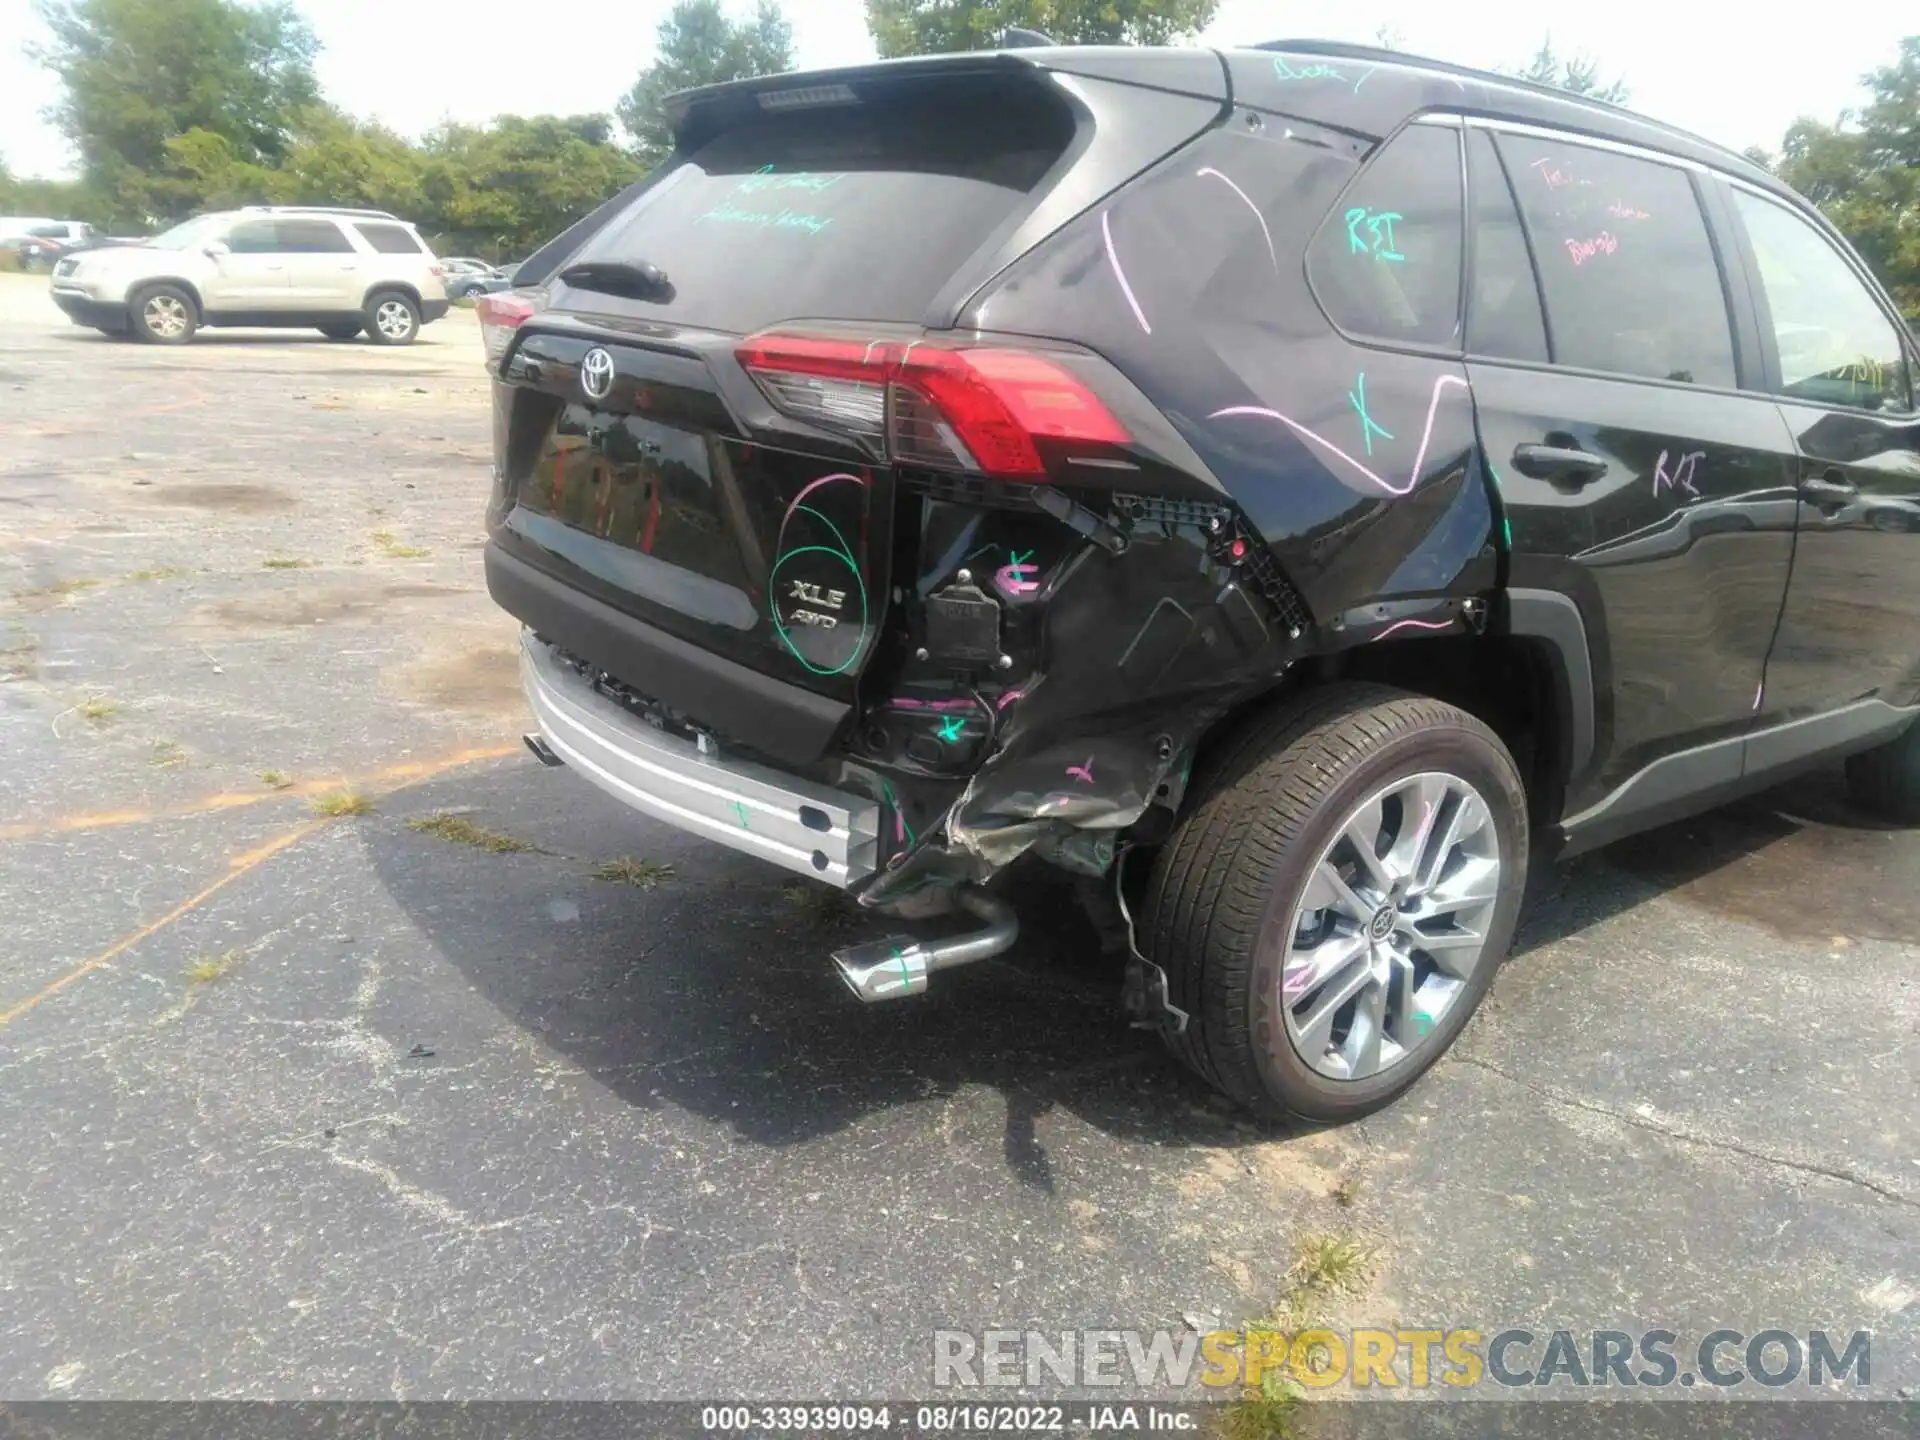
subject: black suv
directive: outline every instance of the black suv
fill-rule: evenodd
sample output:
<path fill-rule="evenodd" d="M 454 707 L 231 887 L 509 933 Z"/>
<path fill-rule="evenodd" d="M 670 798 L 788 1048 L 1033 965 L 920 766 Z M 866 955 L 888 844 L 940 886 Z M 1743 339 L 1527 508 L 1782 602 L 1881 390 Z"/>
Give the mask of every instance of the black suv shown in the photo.
<path fill-rule="evenodd" d="M 1124 998 L 1200 1074 L 1253 1109 L 1339 1121 L 1386 1103 L 1460 1033 L 1510 942 L 1530 858 L 1585 850 L 1843 754 L 1860 801 L 1920 819 L 1920 441 L 1913 341 L 1879 286 L 1815 210 L 1742 158 L 1632 114 L 1520 82 L 1368 49 L 1286 41 L 1252 51 L 1019 48 L 721 85 L 674 99 L 675 156 L 527 262 L 517 292 L 483 299 L 498 460 L 485 565 L 492 596 L 522 622 L 533 749 L 654 817 L 851 891 L 876 910 L 917 919 L 963 909 L 980 925 L 951 939 L 891 938 L 838 952 L 838 968 L 863 1001 L 918 994 L 931 972 L 1006 949 L 1018 922 L 990 882 L 1022 854 L 1110 883 L 1132 945 Z"/>

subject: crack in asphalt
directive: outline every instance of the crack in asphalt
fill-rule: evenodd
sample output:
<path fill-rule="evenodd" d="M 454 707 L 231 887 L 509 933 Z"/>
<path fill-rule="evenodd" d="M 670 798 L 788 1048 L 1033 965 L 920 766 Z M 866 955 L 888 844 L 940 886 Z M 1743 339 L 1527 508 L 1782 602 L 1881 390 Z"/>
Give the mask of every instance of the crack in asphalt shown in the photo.
<path fill-rule="evenodd" d="M 1474 1067 L 1558 1103 L 1673 1140 L 1738 1155 L 1768 1165 L 1854 1185 L 1907 1208 L 1920 1210 L 1920 1200 L 1854 1171 L 1791 1158 L 1702 1134 L 1670 1123 L 1664 1124 L 1634 1113 L 1621 1111 L 1574 1095 L 1555 1086 L 1530 1081 L 1481 1058 L 1456 1051 L 1446 1057 L 1446 1061 Z"/>

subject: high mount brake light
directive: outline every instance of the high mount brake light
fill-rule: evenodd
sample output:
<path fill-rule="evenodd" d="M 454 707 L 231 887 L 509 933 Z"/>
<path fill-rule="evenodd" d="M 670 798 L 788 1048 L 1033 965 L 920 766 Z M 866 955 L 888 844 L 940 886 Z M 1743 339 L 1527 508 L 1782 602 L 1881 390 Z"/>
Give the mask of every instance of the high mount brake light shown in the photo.
<path fill-rule="evenodd" d="M 475 310 L 480 325 L 486 359 L 490 366 L 497 366 L 504 355 L 515 330 L 541 308 L 528 296 L 511 292 L 482 294 L 476 301 Z"/>
<path fill-rule="evenodd" d="M 798 418 L 885 442 L 894 460 L 936 468 L 968 470 L 1014 480 L 1042 480 L 1047 470 L 1034 441 L 1043 438 L 1102 445 L 1127 445 L 1132 436 L 1093 391 L 1061 364 L 1037 352 L 986 345 L 950 345 L 938 342 L 873 341 L 775 331 L 750 337 L 736 348 L 737 358 L 777 408 Z"/>

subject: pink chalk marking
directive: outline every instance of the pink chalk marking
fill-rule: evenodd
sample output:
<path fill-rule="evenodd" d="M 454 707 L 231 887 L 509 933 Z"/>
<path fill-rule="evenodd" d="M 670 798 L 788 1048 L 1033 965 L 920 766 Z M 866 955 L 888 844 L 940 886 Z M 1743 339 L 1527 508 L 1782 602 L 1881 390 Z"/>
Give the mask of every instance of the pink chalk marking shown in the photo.
<path fill-rule="evenodd" d="M 1252 212 L 1261 228 L 1275 273 L 1279 271 L 1277 255 L 1268 225 L 1258 207 L 1230 177 L 1212 167 L 1204 167 L 1196 172 L 1199 177 L 1211 176 L 1223 182 L 1243 201 Z"/>
<path fill-rule="evenodd" d="M 836 481 L 851 481 L 864 487 L 867 482 L 860 477 L 844 472 L 837 472 L 816 479 L 808 483 L 795 497 L 788 507 L 782 521 L 782 530 L 808 495 L 817 488 Z"/>
<path fill-rule="evenodd" d="M 1376 642 L 1385 638 L 1404 628 L 1416 628 L 1424 630 L 1442 630 L 1449 629 L 1454 621 L 1425 621 L 1417 619 L 1406 619 L 1394 624 L 1372 637 L 1372 641 Z"/>
<path fill-rule="evenodd" d="M 1669 489 L 1682 488 L 1697 499 L 1700 493 L 1691 481 L 1699 459 L 1704 458 L 1705 452 L 1690 452 L 1682 457 L 1676 470 L 1670 474 L 1666 469 L 1669 452 L 1663 449 L 1656 461 L 1652 492 L 1657 498 L 1663 486 Z"/>
<path fill-rule="evenodd" d="M 1761 706 L 1764 689 L 1764 678 L 1757 688 L 1752 707 L 1753 711 L 1757 712 Z"/>
<path fill-rule="evenodd" d="M 1001 711 L 1020 698 L 1025 693 L 1021 688 L 1006 692 L 995 700 L 995 709 Z"/>
<path fill-rule="evenodd" d="M 896 806 L 893 816 L 896 835 L 896 843 L 902 844 L 906 843 L 906 834 L 903 819 L 900 812 Z"/>
<path fill-rule="evenodd" d="M 1101 225 L 1105 242 L 1106 253 L 1122 291 L 1136 319 L 1145 333 L 1151 335 L 1151 327 L 1140 306 L 1119 262 L 1111 233 L 1108 212 L 1102 211 Z"/>
<path fill-rule="evenodd" d="M 1039 582 L 1024 578 L 1028 574 L 1038 574 L 1039 567 L 1029 563 L 1018 563 L 1001 567 L 995 574 L 995 585 L 1010 595 L 1022 595 L 1037 591 L 1040 587 Z"/>
<path fill-rule="evenodd" d="M 1408 495 L 1419 482 L 1442 389 L 1450 384 L 1467 390 L 1465 379 L 1451 375 L 1442 375 L 1436 379 L 1429 405 L 1422 437 L 1408 480 L 1404 486 L 1397 486 L 1382 477 L 1360 461 L 1311 430 L 1288 417 L 1270 409 L 1250 406 L 1230 407 L 1212 413 L 1208 418 L 1217 419 L 1230 416 L 1253 415 L 1278 421 L 1291 429 L 1303 438 L 1319 446 L 1345 462 L 1393 497 Z"/>
<path fill-rule="evenodd" d="M 1092 768 L 1094 757 L 1090 756 L 1083 765 L 1067 767 L 1066 774 L 1089 784 L 1095 783 Z"/>

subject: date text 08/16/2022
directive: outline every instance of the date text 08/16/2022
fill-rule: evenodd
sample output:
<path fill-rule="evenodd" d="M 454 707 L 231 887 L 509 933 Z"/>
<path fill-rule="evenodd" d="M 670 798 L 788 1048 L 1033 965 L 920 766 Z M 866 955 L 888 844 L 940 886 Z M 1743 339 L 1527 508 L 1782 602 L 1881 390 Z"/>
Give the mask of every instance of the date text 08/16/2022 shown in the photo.
<path fill-rule="evenodd" d="M 723 1405 L 703 1407 L 699 1427 L 706 1433 L 887 1434 L 1025 1434 L 1074 1432 L 1149 1433 L 1192 1433 L 1201 1429 L 1203 1407 L 1129 1403 L 1101 1404 L 959 1404 L 925 1405 Z"/>

